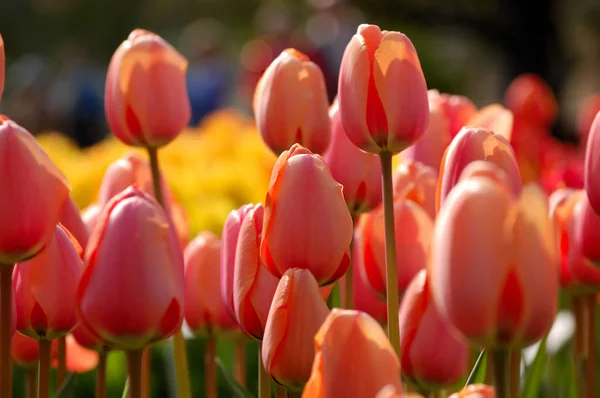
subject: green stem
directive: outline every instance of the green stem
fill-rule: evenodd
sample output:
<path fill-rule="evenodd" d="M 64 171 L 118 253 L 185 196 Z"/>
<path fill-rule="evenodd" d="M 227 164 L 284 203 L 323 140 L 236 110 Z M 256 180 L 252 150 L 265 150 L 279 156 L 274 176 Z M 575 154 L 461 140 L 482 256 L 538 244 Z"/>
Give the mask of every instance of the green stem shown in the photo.
<path fill-rule="evenodd" d="M 386 261 L 386 287 L 388 326 L 388 337 L 396 353 L 400 358 L 398 308 L 399 302 L 395 236 L 394 213 L 392 175 L 392 153 L 387 151 L 380 153 L 380 157 L 382 169 L 383 201 L 384 208 Z"/>
<path fill-rule="evenodd" d="M 39 340 L 39 352 L 38 375 L 38 398 L 49 398 L 50 394 L 50 377 L 51 355 L 51 341 L 44 338 Z"/>
<path fill-rule="evenodd" d="M 129 378 L 129 398 L 142 398 L 142 358 L 143 348 L 138 350 L 130 351 L 126 352 L 127 365 Z"/>
<path fill-rule="evenodd" d="M 595 293 L 583 299 L 587 302 L 587 315 L 588 313 L 587 332 L 588 343 L 587 345 L 588 353 L 586 361 L 586 394 L 587 398 L 596 398 L 596 343 L 595 339 L 596 335 L 596 298 Z"/>
<path fill-rule="evenodd" d="M 510 361 L 510 354 L 508 350 L 502 349 L 498 349 L 494 351 L 493 359 L 494 365 L 494 369 L 495 385 L 497 398 L 510 398 Z"/>
<path fill-rule="evenodd" d="M 95 398 L 106 398 L 106 363 L 107 353 L 103 348 L 99 353 L 99 360 L 96 373 Z"/>
<path fill-rule="evenodd" d="M 150 163 L 152 175 L 154 192 L 155 197 L 158 203 L 163 207 L 165 206 L 163 195 L 161 182 L 157 148 L 147 148 L 148 152 Z"/>
<path fill-rule="evenodd" d="M 350 243 L 350 264 L 346 272 L 345 277 L 345 287 L 343 307 L 345 309 L 351 309 L 355 306 L 353 301 L 354 297 L 353 274 L 354 271 L 353 266 L 354 257 L 353 259 L 353 251 L 354 239 L 352 239 Z"/>
<path fill-rule="evenodd" d="M 58 360 L 58 365 L 56 375 L 56 389 L 59 390 L 62 386 L 65 380 L 67 375 L 66 362 L 66 337 L 65 336 L 57 338 L 57 342 Z"/>
<path fill-rule="evenodd" d="M 14 265 L 0 264 L 0 396 L 5 397 L 12 397 L 12 370 L 11 347 L 11 332 L 12 302 L 13 298 L 12 291 L 12 276 Z"/>
<path fill-rule="evenodd" d="M 259 347 L 258 356 L 259 373 L 258 386 L 258 398 L 271 398 L 271 384 L 270 377 L 264 367 L 262 359 L 262 342 Z"/>

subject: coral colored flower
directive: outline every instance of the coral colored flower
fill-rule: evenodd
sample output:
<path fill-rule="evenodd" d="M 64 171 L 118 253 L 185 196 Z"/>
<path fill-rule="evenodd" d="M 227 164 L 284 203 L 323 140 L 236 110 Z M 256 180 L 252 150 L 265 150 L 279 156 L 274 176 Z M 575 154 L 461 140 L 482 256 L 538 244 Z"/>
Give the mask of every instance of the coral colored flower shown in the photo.
<path fill-rule="evenodd" d="M 2 223 L 0 230 L 0 264 L 12 264 L 32 258 L 51 241 L 63 206 L 69 195 L 70 185 L 62 173 L 53 163 L 29 132 L 5 116 L 0 115 L 0 157 L 4 165 L 0 168 L 0 184 L 2 191 L 0 198 L 0 219 Z"/>
<path fill-rule="evenodd" d="M 66 367 L 68 372 L 75 373 L 84 373 L 93 370 L 97 367 L 99 360 L 99 355 L 97 351 L 87 349 L 79 344 L 72 334 L 66 335 Z M 58 367 L 58 345 L 57 347 L 58 340 L 54 340 L 52 346 L 52 367 Z"/>
<path fill-rule="evenodd" d="M 394 199 L 404 198 L 412 201 L 422 207 L 433 220 L 436 216 L 435 199 L 436 201 L 437 172 L 436 170 L 419 162 L 407 161 L 402 161 L 396 168 L 393 175 Z"/>
<path fill-rule="evenodd" d="M 343 193 L 350 212 L 356 214 L 371 210 L 382 202 L 382 175 L 380 159 L 376 155 L 367 153 L 359 149 L 348 139 L 340 118 L 338 102 L 336 100 L 330 109 L 329 115 L 331 120 L 332 136 L 332 142 L 323 157 L 327 163 L 335 180 L 343 186 Z"/>
<path fill-rule="evenodd" d="M 302 397 L 307 398 L 368 397 L 374 397 L 385 387 L 389 385 L 398 393 L 402 392 L 399 375 L 400 371 L 400 364 L 397 356 L 385 333 L 379 324 L 367 314 L 354 310 L 333 309 L 315 336 L 315 345 L 316 353 L 309 381 L 306 385 Z"/>
<path fill-rule="evenodd" d="M 132 350 L 139 349 L 153 342 L 167 338 L 181 328 L 183 316 L 184 276 L 182 255 L 174 230 L 160 205 L 149 195 L 134 187 L 130 187 L 111 199 L 104 209 L 90 239 L 86 253 L 86 265 L 77 294 L 78 315 L 81 321 L 90 331 L 102 339 L 106 345 L 120 349 Z"/>
<path fill-rule="evenodd" d="M 450 122 L 450 133 L 452 138 L 455 137 L 462 128 L 467 125 L 468 120 L 477 113 L 477 108 L 473 103 L 473 102 L 466 97 L 458 95 L 440 94 L 439 99 L 440 104 Z"/>
<path fill-rule="evenodd" d="M 495 389 L 491 386 L 486 385 L 482 384 L 474 384 L 466 387 L 460 391 L 451 395 L 449 398 L 496 398 L 496 394 Z"/>
<path fill-rule="evenodd" d="M 291 149 L 282 153 L 273 168 L 269 189 L 266 197 L 261 257 L 268 270 L 277 277 L 281 277 L 289 268 L 305 268 L 311 271 L 320 285 L 326 285 L 340 278 L 345 272 L 349 264 L 349 247 L 353 231 L 353 222 L 343 197 L 341 185 L 334 180 L 323 158 L 296 144 Z"/>
<path fill-rule="evenodd" d="M 266 144 L 277 155 L 291 147 L 294 143 L 298 143 L 316 153 L 323 153 L 328 147 L 331 135 L 328 114 L 328 99 L 323 74 L 319 67 L 304 54 L 294 49 L 286 49 L 271 63 L 258 83 L 255 90 L 253 106 L 257 127 Z"/>
<path fill-rule="evenodd" d="M 420 270 L 426 267 L 428 262 L 433 223 L 428 214 L 418 205 L 411 201 L 400 198 L 394 201 L 394 221 L 397 226 L 395 240 L 397 249 L 396 254 L 396 260 L 398 275 L 398 289 L 401 294 L 405 291 L 409 283 Z M 379 208 L 362 216 L 357 227 L 361 236 L 359 254 L 362 258 L 360 271 L 371 289 L 383 299 L 386 291 L 385 235 L 384 230 L 384 216 L 383 207 Z"/>
<path fill-rule="evenodd" d="M 548 215 L 547 200 L 542 191 L 534 186 L 526 186 L 519 197 L 515 197 L 507 187 L 490 178 L 477 176 L 462 180 L 451 192 L 438 215 L 433 236 L 431 260 L 428 276 L 432 294 L 439 312 L 472 342 L 488 347 L 499 346 L 524 347 L 540 339 L 550 328 L 557 310 L 558 278 L 558 256 L 553 225 Z"/>
<path fill-rule="evenodd" d="M 105 345 L 103 341 L 86 327 L 86 326 L 81 323 L 79 323 L 71 333 L 71 334 L 78 344 L 83 347 L 91 350 L 100 351 L 105 349 Z"/>
<path fill-rule="evenodd" d="M 88 230 L 83 220 L 79 210 L 73 200 L 69 197 L 65 203 L 61 211 L 60 222 L 76 239 L 82 248 L 86 247 L 89 236 Z"/>
<path fill-rule="evenodd" d="M 229 315 L 221 298 L 220 280 L 221 250 L 221 241 L 211 233 L 207 232 L 200 234 L 188 244 L 184 251 L 185 273 L 185 321 L 194 333 L 200 335 L 217 335 L 221 333 L 235 331 L 237 326 L 233 319 Z"/>
<path fill-rule="evenodd" d="M 310 377 L 314 356 L 315 335 L 323 323 L 329 312 L 326 304 L 319 292 L 318 285 L 310 271 L 296 268 L 288 270 L 282 277 L 275 292 L 268 316 L 262 346 L 262 356 L 264 368 L 276 382 L 292 390 L 301 390 Z"/>
<path fill-rule="evenodd" d="M 165 145 L 175 138 L 186 126 L 190 120 L 191 110 L 186 85 L 187 60 L 162 38 L 150 32 L 136 28 L 115 52 L 110 62 L 106 79 L 105 96 L 105 108 L 107 121 L 114 135 L 126 145 L 150 147 L 159 147 Z"/>
<path fill-rule="evenodd" d="M 377 25 L 359 25 L 357 32 L 352 38 L 346 48 L 341 64 L 339 79 L 339 99 L 340 115 L 345 131 L 352 142 L 362 150 L 373 153 L 387 152 L 398 153 L 415 143 L 425 132 L 428 126 L 429 118 L 427 87 L 416 50 L 408 37 L 399 32 L 381 30 Z"/>
<path fill-rule="evenodd" d="M 76 326 L 77 320 L 75 306 L 76 291 L 83 269 L 83 263 L 80 256 L 80 248 L 77 243 L 72 241 L 72 236 L 60 225 L 55 227 L 55 232 L 52 239 L 42 252 L 32 259 L 15 265 L 13 276 L 17 325 L 17 330 L 21 333 L 36 339 L 44 338 L 50 340 L 65 335 Z"/>
<path fill-rule="evenodd" d="M 20 333 L 14 333 L 11 342 L 11 355 L 14 362 L 22 366 L 36 368 L 39 358 L 39 345 L 38 340 L 24 335 Z"/>
<path fill-rule="evenodd" d="M 492 131 L 496 135 L 503 136 L 506 140 L 511 141 L 513 129 L 514 117 L 511 111 L 498 104 L 492 104 L 481 109 L 468 120 L 466 125 L 471 127 L 482 128 Z"/>
<path fill-rule="evenodd" d="M 510 184 L 507 175 L 504 170 L 500 168 L 491 162 L 481 160 L 477 160 L 470 163 L 465 167 L 460 176 L 459 181 L 475 177 L 483 177 L 488 178 L 508 188 L 509 190 Z"/>
<path fill-rule="evenodd" d="M 553 124 L 556 118 L 558 111 L 558 104 L 552 90 L 540 76 L 528 73 L 517 76 L 510 84 L 505 94 L 505 103 L 508 109 L 512 111 L 516 118 L 527 120 L 538 125 L 549 126 Z"/>
<path fill-rule="evenodd" d="M 4 44 L 2 36 L 0 34 L 0 99 L 2 98 L 3 90 L 4 90 L 5 78 L 5 55 Z"/>
<path fill-rule="evenodd" d="M 594 210 L 597 214 L 600 214 L 600 181 L 598 181 L 598 177 L 600 174 L 600 110 L 596 115 L 590 129 L 590 132 L 588 138 L 585 159 L 584 180 L 585 178 L 585 189 L 591 205 Z"/>
<path fill-rule="evenodd" d="M 600 269 L 597 267 L 600 262 L 600 248 L 598 244 L 600 237 L 600 217 L 595 211 L 588 199 L 587 195 L 581 195 L 573 211 L 572 217 L 574 218 L 574 235 L 572 240 L 574 247 L 570 252 L 569 263 L 571 267 L 570 271 L 576 282 L 587 286 L 597 290 L 600 288 Z M 583 256 L 583 260 L 579 255 Z"/>
<path fill-rule="evenodd" d="M 433 391 L 446 386 L 451 386 L 459 382 L 466 374 L 469 369 L 469 354 L 470 348 L 466 340 L 450 326 L 437 310 L 431 296 L 426 270 L 422 270 L 414 278 L 405 292 L 399 312 L 399 321 L 401 356 L 400 357 L 402 373 L 408 379 L 425 390 Z"/>
<path fill-rule="evenodd" d="M 92 204 L 82 210 L 81 215 L 82 220 L 84 224 L 89 235 L 91 234 L 98 220 L 102 210 L 102 206 L 99 204 Z"/>

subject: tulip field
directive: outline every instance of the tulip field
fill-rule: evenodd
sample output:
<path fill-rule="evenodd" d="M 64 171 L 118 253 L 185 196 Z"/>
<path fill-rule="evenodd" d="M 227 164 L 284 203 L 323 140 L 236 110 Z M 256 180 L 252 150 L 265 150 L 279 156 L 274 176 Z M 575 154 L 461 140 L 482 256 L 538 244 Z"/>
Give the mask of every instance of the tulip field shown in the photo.
<path fill-rule="evenodd" d="M 360 24 L 348 44 L 341 63 L 337 98 L 329 104 L 322 71 L 304 53 L 287 48 L 270 64 L 255 89 L 252 118 L 232 109 L 216 111 L 195 127 L 189 127 L 190 107 L 185 81 L 188 61 L 164 39 L 147 30 L 135 29 L 114 52 L 106 75 L 105 112 L 112 136 L 91 148 L 80 149 L 59 133 L 33 135 L 5 114 L 0 120 L 0 397 L 148 397 L 461 398 L 598 398 L 598 294 L 600 283 L 600 160 L 600 101 L 591 96 L 578 111 L 578 145 L 561 142 L 550 133 L 558 112 L 557 98 L 539 75 L 521 74 L 506 88 L 504 102 L 477 106 L 465 96 L 443 93 L 427 85 L 416 48 L 405 34 Z M 0 99 L 4 84 L 4 57 L 11 47 L 0 38 Z"/>

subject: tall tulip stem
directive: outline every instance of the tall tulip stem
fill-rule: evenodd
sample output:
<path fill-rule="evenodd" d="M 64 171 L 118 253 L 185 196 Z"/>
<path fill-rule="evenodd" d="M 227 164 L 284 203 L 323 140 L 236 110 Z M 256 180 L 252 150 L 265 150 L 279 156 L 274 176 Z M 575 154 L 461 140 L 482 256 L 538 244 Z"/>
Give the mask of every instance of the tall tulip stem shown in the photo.
<path fill-rule="evenodd" d="M 147 398 L 150 396 L 151 378 L 151 352 L 152 354 L 151 345 L 144 348 L 142 355 L 142 394 L 143 398 Z"/>
<path fill-rule="evenodd" d="M 350 243 L 350 264 L 346 272 L 345 277 L 345 286 L 343 306 L 344 309 L 353 309 L 354 305 L 353 300 L 354 296 L 353 275 L 354 270 L 353 265 L 354 264 L 353 251 L 354 239 L 352 239 Z"/>
<path fill-rule="evenodd" d="M 235 380 L 241 385 L 245 387 L 246 385 L 246 364 L 245 355 L 246 345 L 246 341 L 244 336 L 240 336 L 235 343 L 235 349 L 234 372 Z"/>
<path fill-rule="evenodd" d="M 287 398 L 288 396 L 288 392 L 286 388 L 282 386 L 275 384 L 275 398 Z"/>
<path fill-rule="evenodd" d="M 43 338 L 39 340 L 39 351 L 38 374 L 38 398 L 49 398 L 50 394 L 50 377 L 51 355 L 51 340 L 47 340 Z"/>
<path fill-rule="evenodd" d="M 95 398 L 106 398 L 106 371 L 107 353 L 104 349 L 99 352 L 99 360 L 98 365 L 96 371 Z"/>
<path fill-rule="evenodd" d="M 511 396 L 516 398 L 519 397 L 520 391 L 520 376 L 521 354 L 521 349 L 516 349 L 510 352 L 510 390 Z"/>
<path fill-rule="evenodd" d="M 596 398 L 596 295 L 594 294 L 585 297 L 588 318 L 587 325 L 587 336 L 588 340 L 587 345 L 588 353 L 586 363 L 586 397 L 591 398 Z"/>
<path fill-rule="evenodd" d="M 396 254 L 394 215 L 392 175 L 392 153 L 386 151 L 380 153 L 380 157 L 382 170 L 383 202 L 384 208 L 385 234 L 386 249 L 385 253 L 386 263 L 386 286 L 388 329 L 388 337 L 398 356 L 400 356 L 399 337 L 399 324 L 398 315 L 399 307 L 398 284 Z"/>
<path fill-rule="evenodd" d="M 510 351 L 503 349 L 498 349 L 494 351 L 493 359 L 494 363 L 494 375 L 497 398 L 511 398 L 510 391 Z"/>
<path fill-rule="evenodd" d="M 143 349 L 138 349 L 140 350 L 128 351 L 126 352 L 127 364 L 129 380 L 129 398 L 142 398 L 142 359 Z"/>
<path fill-rule="evenodd" d="M 12 293 L 12 276 L 14 265 L 0 264 L 0 396 L 4 396 L 8 397 L 12 396 L 12 371 L 11 348 L 11 332 L 12 302 L 13 298 Z"/>
<path fill-rule="evenodd" d="M 191 394 L 187 355 L 185 342 L 181 329 L 173 335 L 174 357 L 178 395 L 179 398 L 191 398 Z M 162 190 L 159 165 L 158 154 L 157 148 L 147 148 L 148 152 L 153 180 L 153 185 L 155 197 L 158 203 L 164 208 L 165 205 Z"/>
<path fill-rule="evenodd" d="M 262 342 L 259 347 L 258 356 L 258 366 L 259 370 L 258 389 L 258 398 L 271 398 L 271 383 L 269 374 L 266 371 L 262 359 Z"/>
<path fill-rule="evenodd" d="M 67 373 L 66 364 L 66 337 L 64 336 L 57 339 L 57 348 L 58 364 L 56 376 L 56 389 L 59 390 L 62 386 L 66 378 Z"/>
<path fill-rule="evenodd" d="M 217 343 L 216 339 L 213 335 L 209 335 L 205 343 L 205 398 L 217 398 L 217 371 L 216 367 Z"/>
<path fill-rule="evenodd" d="M 26 369 L 25 378 L 25 398 L 37 398 L 37 369 L 33 366 Z"/>

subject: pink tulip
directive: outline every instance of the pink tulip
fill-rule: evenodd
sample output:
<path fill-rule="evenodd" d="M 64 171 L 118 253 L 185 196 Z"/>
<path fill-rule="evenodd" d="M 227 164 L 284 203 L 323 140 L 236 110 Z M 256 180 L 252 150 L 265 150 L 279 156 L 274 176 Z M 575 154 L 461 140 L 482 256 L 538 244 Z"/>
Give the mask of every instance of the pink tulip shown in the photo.
<path fill-rule="evenodd" d="M 574 234 L 572 242 L 574 246 L 570 253 L 570 257 L 571 273 L 576 281 L 583 285 L 597 289 L 600 287 L 600 269 L 598 269 L 597 264 L 600 260 L 600 248 L 597 241 L 600 237 L 600 216 L 596 213 L 586 195 L 581 195 L 573 211 L 572 217 L 574 218 Z M 583 258 L 579 257 L 580 254 Z"/>
<path fill-rule="evenodd" d="M 592 207 L 597 214 L 600 214 L 600 183 L 597 177 L 600 172 L 600 111 L 599 111 L 593 121 L 588 138 L 585 159 L 585 168 L 584 172 L 585 184 L 585 189 L 589 200 Z"/>
<path fill-rule="evenodd" d="M 551 126 L 555 121 L 558 111 L 558 104 L 553 92 L 546 82 L 540 76 L 533 74 L 523 74 L 516 77 L 509 86 L 505 94 L 505 104 L 514 114 L 516 118 L 527 120 L 533 123 L 544 126 Z"/>
<path fill-rule="evenodd" d="M 477 113 L 477 108 L 473 103 L 473 102 L 466 97 L 458 95 L 440 94 L 439 102 L 441 106 L 444 110 L 450 122 L 450 133 L 452 138 L 455 137 L 462 128 L 467 125 L 468 120 Z"/>
<path fill-rule="evenodd" d="M 99 204 L 92 204 L 82 210 L 81 215 L 82 220 L 84 224 L 89 236 L 91 234 L 97 222 L 102 210 L 102 206 Z"/>
<path fill-rule="evenodd" d="M 2 98 L 3 90 L 4 90 L 5 78 L 5 57 L 4 44 L 2 36 L 0 34 L 0 99 Z"/>
<path fill-rule="evenodd" d="M 466 125 L 479 128 L 483 128 L 492 131 L 495 135 L 502 136 L 511 142 L 513 129 L 514 117 L 511 111 L 498 104 L 492 104 L 481 109 L 468 120 Z"/>
<path fill-rule="evenodd" d="M 72 199 L 69 197 L 62 209 L 61 213 L 60 222 L 76 239 L 81 247 L 85 249 L 89 237 L 89 233 L 78 208 Z"/>
<path fill-rule="evenodd" d="M 399 199 L 403 198 L 414 202 L 424 209 L 431 218 L 435 220 L 436 214 L 436 200 L 437 172 L 436 170 L 419 162 L 407 161 L 403 160 L 394 171 L 393 176 L 394 198 Z"/>

